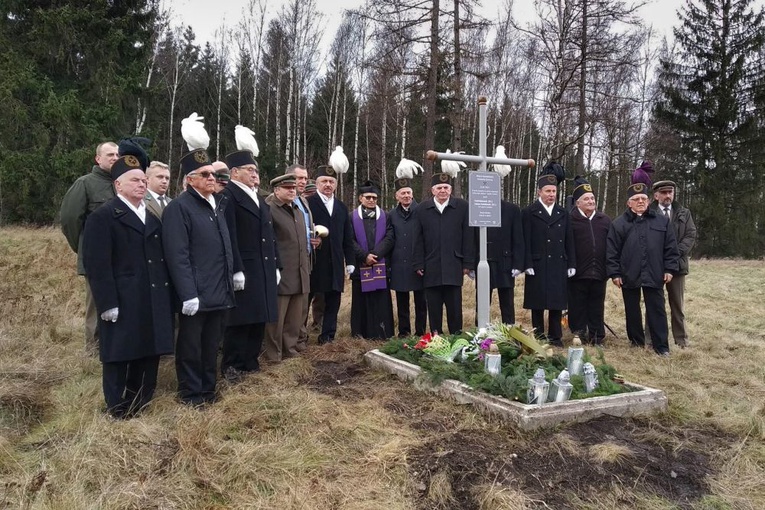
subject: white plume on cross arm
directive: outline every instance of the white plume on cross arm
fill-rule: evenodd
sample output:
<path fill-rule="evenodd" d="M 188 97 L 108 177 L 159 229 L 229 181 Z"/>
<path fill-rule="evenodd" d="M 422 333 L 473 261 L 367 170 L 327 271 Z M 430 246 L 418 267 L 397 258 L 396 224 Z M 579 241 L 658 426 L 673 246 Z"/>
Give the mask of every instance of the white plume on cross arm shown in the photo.
<path fill-rule="evenodd" d="M 494 164 L 492 166 L 494 171 L 502 177 L 509 175 L 512 169 L 510 165 Z M 496 147 L 494 157 L 497 158 L 507 159 L 504 146 L 500 145 Z"/>
<path fill-rule="evenodd" d="M 181 121 L 181 133 L 184 140 L 187 144 L 190 151 L 198 149 L 207 149 L 210 143 L 210 138 L 205 129 L 203 121 L 204 117 L 200 117 L 195 111 L 189 117 L 185 118 Z"/>
<path fill-rule="evenodd" d="M 402 158 L 397 167 L 395 173 L 397 178 L 406 178 L 413 179 L 415 174 L 424 170 L 421 165 L 414 161 L 406 158 Z"/>
<path fill-rule="evenodd" d="M 462 168 L 467 166 L 465 162 L 459 161 L 455 161 L 441 160 L 441 168 L 443 172 L 449 175 L 453 178 L 456 178 L 462 166 Z M 446 151 L 447 155 L 452 153 L 450 149 L 447 149 Z M 463 154 L 465 151 L 460 151 L 456 154 Z"/>
<path fill-rule="evenodd" d="M 329 165 L 338 173 L 346 173 L 349 168 L 349 161 L 344 152 L 342 146 L 337 146 L 329 159 Z"/>
<path fill-rule="evenodd" d="M 258 157 L 259 153 L 259 148 L 256 140 L 254 136 L 255 133 L 250 129 L 241 125 L 236 125 L 234 130 L 235 132 L 235 137 L 236 145 L 238 150 L 249 150 L 253 155 L 253 157 Z"/>

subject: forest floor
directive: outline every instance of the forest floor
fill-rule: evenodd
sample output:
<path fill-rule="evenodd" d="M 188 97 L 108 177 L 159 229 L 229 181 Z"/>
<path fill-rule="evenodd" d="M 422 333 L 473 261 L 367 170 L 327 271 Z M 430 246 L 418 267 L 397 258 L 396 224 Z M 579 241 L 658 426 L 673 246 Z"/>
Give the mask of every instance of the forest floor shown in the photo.
<path fill-rule="evenodd" d="M 484 415 L 365 366 L 362 354 L 380 344 L 349 338 L 350 294 L 344 294 L 337 342 L 322 347 L 312 344 L 304 356 L 268 366 L 236 385 L 220 382 L 220 401 L 202 411 L 182 407 L 176 400 L 173 358 L 163 359 L 155 401 L 138 418 L 119 423 L 105 417 L 98 360 L 83 354 L 83 281 L 76 274 L 75 257 L 57 229 L 0 228 L 0 455 L 0 508 L 128 508 L 409 509 L 638 508 L 765 509 L 765 261 L 693 260 L 686 290 L 686 310 L 691 346 L 684 350 L 674 347 L 668 360 L 627 345 L 620 293 L 609 284 L 605 318 L 618 336 L 608 335 L 605 359 L 629 380 L 664 390 L 670 400 L 667 412 L 627 419 L 608 417 L 531 432 L 519 431 L 497 417 Z M 474 285 L 465 283 L 465 324 L 473 322 Z M 516 287 L 517 321 L 529 325 L 529 313 L 521 308 L 523 279 Z"/>

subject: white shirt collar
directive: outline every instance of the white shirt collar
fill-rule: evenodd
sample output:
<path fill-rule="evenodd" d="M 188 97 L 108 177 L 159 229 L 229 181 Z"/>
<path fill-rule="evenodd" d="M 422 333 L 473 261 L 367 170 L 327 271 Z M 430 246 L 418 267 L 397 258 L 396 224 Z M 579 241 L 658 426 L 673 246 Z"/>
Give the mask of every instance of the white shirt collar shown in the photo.
<path fill-rule="evenodd" d="M 598 210 L 594 210 L 590 216 L 588 217 L 581 209 L 577 207 L 581 215 L 591 221 L 594 217 L 597 211 Z"/>
<path fill-rule="evenodd" d="M 322 201 L 325 205 L 331 217 L 333 211 L 334 199 L 334 194 L 327 198 L 324 194 L 318 193 Z"/>
<path fill-rule="evenodd" d="M 231 179 L 229 182 L 231 182 L 235 184 L 243 190 L 255 203 L 255 204 L 259 206 L 259 200 L 257 194 L 257 188 L 251 188 L 236 180 Z"/>
<path fill-rule="evenodd" d="M 448 205 L 449 204 L 450 196 L 443 204 L 439 203 L 437 199 L 434 198 L 434 202 L 436 207 L 440 213 L 444 213 L 443 212 Z"/>
<path fill-rule="evenodd" d="M 551 217 L 555 205 L 554 203 L 548 207 L 541 199 L 540 197 L 539 202 L 548 213 Z"/>
<path fill-rule="evenodd" d="M 137 208 L 132 204 L 122 195 L 118 194 L 117 196 L 137 215 L 144 225 L 146 222 L 146 208 L 145 204 L 142 200 Z"/>

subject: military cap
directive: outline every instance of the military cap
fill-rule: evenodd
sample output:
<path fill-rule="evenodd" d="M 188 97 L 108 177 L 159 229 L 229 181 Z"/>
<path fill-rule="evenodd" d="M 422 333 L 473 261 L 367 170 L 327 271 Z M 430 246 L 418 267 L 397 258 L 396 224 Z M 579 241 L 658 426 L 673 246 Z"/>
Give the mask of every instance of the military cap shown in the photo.
<path fill-rule="evenodd" d="M 296 187 L 296 175 L 292 173 L 288 173 L 276 177 L 270 181 L 271 188 L 282 187 Z"/>

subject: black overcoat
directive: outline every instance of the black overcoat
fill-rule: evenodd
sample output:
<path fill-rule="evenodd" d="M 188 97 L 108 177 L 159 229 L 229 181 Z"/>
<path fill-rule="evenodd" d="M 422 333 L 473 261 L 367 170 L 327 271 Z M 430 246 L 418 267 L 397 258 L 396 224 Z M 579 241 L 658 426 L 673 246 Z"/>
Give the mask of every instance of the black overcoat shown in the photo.
<path fill-rule="evenodd" d="M 572 232 L 576 255 L 576 273 L 572 280 L 595 280 L 602 281 L 606 280 L 606 240 L 611 223 L 610 218 L 605 214 L 596 210 L 591 220 L 583 215 L 579 208 L 575 207 L 570 211 L 570 219 L 572 226 Z"/>
<path fill-rule="evenodd" d="M 641 217 L 628 210 L 612 222 L 607 238 L 606 259 L 606 270 L 609 278 L 621 277 L 623 287 L 628 288 L 648 287 L 653 288 L 663 288 L 664 273 L 677 274 L 679 270 L 679 254 L 674 230 L 667 217 L 649 208 Z"/>
<path fill-rule="evenodd" d="M 538 199 L 537 200 L 522 211 L 523 232 L 526 249 L 524 259 L 526 269 L 534 268 L 535 276 L 525 275 L 524 308 L 535 310 L 567 310 L 567 270 L 576 266 L 575 251 L 569 214 L 563 207 L 555 204 L 550 216 Z"/>
<path fill-rule="evenodd" d="M 165 256 L 173 285 L 181 302 L 198 297 L 200 301 L 199 311 L 212 311 L 232 308 L 235 304 L 233 286 L 233 257 L 229 234 L 224 214 L 228 199 L 225 195 L 215 196 L 216 210 L 196 191 L 190 187 L 166 206 L 163 212 L 162 228 Z"/>
<path fill-rule="evenodd" d="M 512 269 L 524 271 L 524 256 L 525 248 L 520 208 L 516 205 L 503 200 L 501 204 L 501 227 L 487 228 L 487 259 L 490 270 L 490 289 L 514 287 L 515 280 L 512 276 Z M 476 243 L 478 244 L 478 229 L 476 229 Z M 476 255 L 480 247 L 476 244 Z"/>
<path fill-rule="evenodd" d="M 391 290 L 402 292 L 418 291 L 423 289 L 422 277 L 417 274 L 413 267 L 413 254 L 415 234 L 415 230 L 418 226 L 416 219 L 416 210 L 417 204 L 413 201 L 407 213 L 399 204 L 387 213 L 388 223 L 393 232 L 393 248 L 390 255 L 386 260 L 389 266 L 390 286 Z"/>
<path fill-rule="evenodd" d="M 475 231 L 469 225 L 469 207 L 467 201 L 451 196 L 442 214 L 436 207 L 434 198 L 430 198 L 418 205 L 416 219 L 417 223 L 413 263 L 415 271 L 424 270 L 423 284 L 426 288 L 444 285 L 463 286 L 464 269 L 469 270 L 475 268 Z"/>
<path fill-rule="evenodd" d="M 228 315 L 227 325 L 238 325 L 275 322 L 277 318 L 277 295 L 276 270 L 279 265 L 274 230 L 269 206 L 264 198 L 259 198 L 258 206 L 240 186 L 231 181 L 221 193 L 229 199 L 224 212 L 230 237 L 233 257 L 233 273 L 243 272 L 245 277 L 245 286 L 243 290 L 235 292 L 236 306 Z"/>
<path fill-rule="evenodd" d="M 314 225 L 324 225 L 329 231 L 328 237 L 322 239 L 320 247 L 315 250 L 315 258 L 311 273 L 311 293 L 319 293 L 333 291 L 342 292 L 344 288 L 345 272 L 345 265 L 354 265 L 353 238 L 353 232 L 347 207 L 335 196 L 334 203 L 331 217 L 320 195 L 316 193 L 307 199 L 313 217 Z"/>
<path fill-rule="evenodd" d="M 146 212 L 146 225 L 120 198 L 115 197 L 88 216 L 83 233 L 83 259 L 87 277 L 99 315 L 113 308 L 119 308 L 118 320 L 114 322 L 99 320 L 100 342 L 100 360 L 107 363 L 129 361 L 173 352 L 173 313 L 172 292 L 162 244 L 162 227 L 160 221 L 150 213 Z"/>

